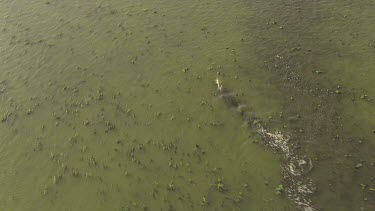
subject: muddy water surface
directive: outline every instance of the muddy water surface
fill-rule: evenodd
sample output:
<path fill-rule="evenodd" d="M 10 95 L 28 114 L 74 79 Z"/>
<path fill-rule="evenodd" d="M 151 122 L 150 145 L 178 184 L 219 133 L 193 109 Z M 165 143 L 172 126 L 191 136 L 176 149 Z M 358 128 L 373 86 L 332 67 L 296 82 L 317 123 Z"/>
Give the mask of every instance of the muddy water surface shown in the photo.
<path fill-rule="evenodd" d="M 126 1 L 112 0 L 78 1 L 0 0 L 0 210 L 334 210 L 375 210 L 375 141 L 375 109 L 374 105 L 375 91 L 373 84 L 375 77 L 375 4 L 371 1 L 322 1 L 270 0 L 256 1 L 242 0 L 230 1 L 196 0 Z M 284 151 L 269 145 L 269 139 L 254 128 L 258 123 L 270 134 L 282 134 L 289 139 L 287 146 L 293 147 L 293 156 L 311 159 L 313 168 L 301 176 L 301 180 L 291 179 L 284 167 L 290 163 Z M 290 191 L 304 184 L 290 184 L 307 179 L 313 183 L 314 192 L 306 195 L 311 206 L 301 206 Z M 230 106 L 215 83 L 216 78 L 240 106 Z"/>

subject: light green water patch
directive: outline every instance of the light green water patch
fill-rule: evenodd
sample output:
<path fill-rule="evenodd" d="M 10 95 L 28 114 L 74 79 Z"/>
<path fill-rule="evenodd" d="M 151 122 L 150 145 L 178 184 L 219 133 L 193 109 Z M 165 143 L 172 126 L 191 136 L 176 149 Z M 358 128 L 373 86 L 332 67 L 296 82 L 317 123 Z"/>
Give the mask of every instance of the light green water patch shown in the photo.
<path fill-rule="evenodd" d="M 1 65 L 0 102 L 3 121 L 0 126 L 1 140 L 0 208 L 6 210 L 209 210 L 296 210 L 283 194 L 276 194 L 274 189 L 280 185 L 282 178 L 277 155 L 253 142 L 258 139 L 237 113 L 229 109 L 216 94 L 215 78 L 219 77 L 234 89 L 259 117 L 267 117 L 279 110 L 280 104 L 271 84 L 263 81 L 268 75 L 261 72 L 260 63 L 254 54 L 249 54 L 245 33 L 246 25 L 244 21 L 250 10 L 240 1 L 166 1 L 84 1 L 79 3 L 71 1 L 2 1 L 0 7 L 3 15 L 1 21 Z M 250 80 L 243 77 L 251 71 L 255 74 Z"/>

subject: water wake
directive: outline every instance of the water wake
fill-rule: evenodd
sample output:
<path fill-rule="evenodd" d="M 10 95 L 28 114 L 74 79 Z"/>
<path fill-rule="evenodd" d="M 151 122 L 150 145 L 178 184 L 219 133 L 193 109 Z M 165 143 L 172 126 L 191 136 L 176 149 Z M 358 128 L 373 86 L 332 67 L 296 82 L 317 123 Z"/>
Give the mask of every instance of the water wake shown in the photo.
<path fill-rule="evenodd" d="M 247 112 L 240 108 L 241 106 L 240 102 L 230 93 L 228 89 L 224 88 L 218 79 L 216 79 L 217 89 L 219 94 L 223 99 L 227 106 L 234 108 L 240 113 L 243 120 L 247 123 L 249 127 L 257 131 L 257 132 L 262 138 L 263 143 L 274 151 L 282 156 L 281 166 L 283 178 L 283 186 L 286 194 L 301 210 L 308 211 L 313 211 L 317 210 L 312 205 L 312 203 L 308 196 L 314 192 L 315 188 L 310 178 L 305 175 L 310 172 L 313 167 L 311 159 L 305 156 L 298 155 L 296 151 L 297 145 L 291 141 L 289 136 L 283 134 L 279 131 L 272 132 L 268 130 L 261 120 L 249 112 Z"/>

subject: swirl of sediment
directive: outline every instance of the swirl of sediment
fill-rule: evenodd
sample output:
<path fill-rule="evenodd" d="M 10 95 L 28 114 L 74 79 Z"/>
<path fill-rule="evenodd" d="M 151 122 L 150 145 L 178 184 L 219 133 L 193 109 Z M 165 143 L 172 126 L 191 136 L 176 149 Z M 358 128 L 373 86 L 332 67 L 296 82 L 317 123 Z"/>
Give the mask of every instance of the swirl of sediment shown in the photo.
<path fill-rule="evenodd" d="M 296 153 L 296 144 L 290 141 L 290 137 L 281 133 L 280 131 L 270 132 L 259 118 L 241 109 L 241 105 L 234 95 L 232 95 L 230 91 L 222 86 L 222 85 L 217 78 L 216 80 L 219 95 L 220 95 L 229 108 L 235 108 L 240 114 L 243 120 L 247 123 L 249 127 L 257 131 L 257 133 L 261 136 L 263 144 L 267 146 L 277 153 L 282 155 L 281 168 L 282 170 L 284 190 L 286 194 L 301 210 L 308 211 L 313 211 L 317 210 L 312 206 L 312 202 L 307 195 L 314 193 L 315 189 L 311 179 L 305 175 L 310 172 L 313 167 L 311 159 L 305 156 L 301 156 Z"/>

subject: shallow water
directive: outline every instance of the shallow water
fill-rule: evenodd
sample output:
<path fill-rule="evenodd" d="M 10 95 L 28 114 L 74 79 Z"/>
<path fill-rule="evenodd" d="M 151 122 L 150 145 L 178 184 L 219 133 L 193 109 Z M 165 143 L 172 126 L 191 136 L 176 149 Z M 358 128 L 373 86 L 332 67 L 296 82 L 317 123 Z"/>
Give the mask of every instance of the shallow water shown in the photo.
<path fill-rule="evenodd" d="M 350 1 L 242 0 L 196 0 L 126 1 L 112 0 L 76 1 L 0 0 L 0 113 L 2 121 L 0 125 L 0 210 L 305 210 L 288 193 L 292 187 L 283 168 L 288 162 L 284 152 L 270 146 L 265 137 L 234 107 L 228 106 L 218 90 L 216 79 L 226 88 L 247 115 L 256 117 L 270 134 L 278 132 L 291 138 L 287 145 L 295 147 L 293 155 L 311 159 L 314 168 L 302 177 L 310 179 L 316 190 L 307 196 L 314 210 L 375 210 L 375 141 L 375 109 L 374 104 L 375 92 L 372 83 L 375 79 L 375 5 L 371 0 L 356 2 Z"/>

